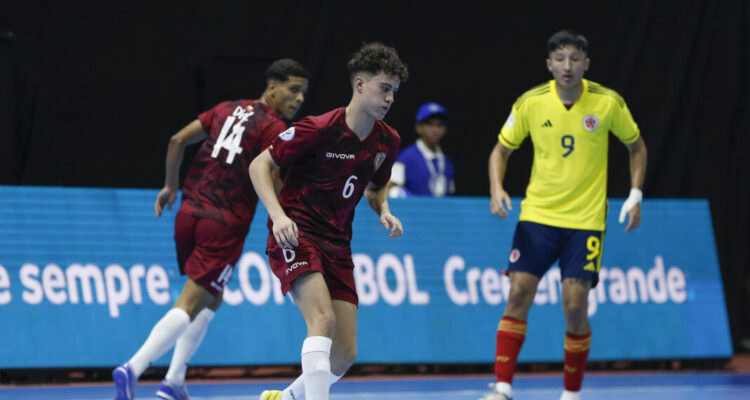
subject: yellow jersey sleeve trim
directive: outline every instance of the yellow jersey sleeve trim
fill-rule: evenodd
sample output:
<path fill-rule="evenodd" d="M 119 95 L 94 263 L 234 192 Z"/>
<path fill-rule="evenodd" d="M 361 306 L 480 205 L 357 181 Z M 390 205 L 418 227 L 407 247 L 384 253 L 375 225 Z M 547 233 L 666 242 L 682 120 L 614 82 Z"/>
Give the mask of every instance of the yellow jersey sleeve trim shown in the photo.
<path fill-rule="evenodd" d="M 516 101 L 513 106 L 513 109 L 517 109 L 521 107 L 528 99 L 546 94 L 550 92 L 550 82 L 546 82 L 536 86 L 522 94 Z"/>
<path fill-rule="evenodd" d="M 625 102 L 623 98 L 620 94 L 613 90 L 609 88 L 595 82 L 588 81 L 588 92 L 605 96 L 609 97 L 615 100 L 621 108 L 625 106 Z"/>
<path fill-rule="evenodd" d="M 623 140 L 620 141 L 625 144 L 630 144 L 635 142 L 639 139 L 640 135 L 640 131 L 638 130 L 637 129 L 633 136 Z"/>
<path fill-rule="evenodd" d="M 520 143 L 517 144 L 512 142 L 507 139 L 501 133 L 499 134 L 498 135 L 498 139 L 501 144 L 506 147 L 514 150 L 519 148 L 520 147 Z"/>

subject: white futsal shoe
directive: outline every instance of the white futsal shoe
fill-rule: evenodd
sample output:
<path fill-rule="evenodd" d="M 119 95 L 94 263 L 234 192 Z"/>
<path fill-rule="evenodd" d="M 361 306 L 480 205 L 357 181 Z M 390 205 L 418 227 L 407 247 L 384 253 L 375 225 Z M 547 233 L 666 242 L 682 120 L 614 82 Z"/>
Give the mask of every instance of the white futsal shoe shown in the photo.
<path fill-rule="evenodd" d="M 510 390 L 510 386 L 506 384 L 504 385 L 499 385 L 499 383 L 490 383 L 488 387 L 492 390 L 479 400 L 512 400 L 512 398 Z"/>
<path fill-rule="evenodd" d="M 573 392 L 565 390 L 561 396 L 560 400 L 579 400 L 581 399 L 580 395 L 580 391 Z"/>

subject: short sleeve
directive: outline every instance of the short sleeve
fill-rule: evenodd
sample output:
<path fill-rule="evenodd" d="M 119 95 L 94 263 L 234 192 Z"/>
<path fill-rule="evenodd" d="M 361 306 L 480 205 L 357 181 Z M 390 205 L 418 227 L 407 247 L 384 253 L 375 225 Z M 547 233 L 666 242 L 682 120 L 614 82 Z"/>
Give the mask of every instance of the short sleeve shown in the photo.
<path fill-rule="evenodd" d="M 306 117 L 277 135 L 273 140 L 269 148 L 270 154 L 276 164 L 283 167 L 289 166 L 317 145 L 319 136 L 319 132 L 317 128 L 310 117 Z"/>
<path fill-rule="evenodd" d="M 529 134 L 528 124 L 527 123 L 523 105 L 517 102 L 512 108 L 511 112 L 501 130 L 498 136 L 499 142 L 504 146 L 510 149 L 518 149 L 522 143 Z"/>
<path fill-rule="evenodd" d="M 263 130 L 261 140 L 261 145 L 260 149 L 264 150 L 270 146 L 278 136 L 278 135 L 288 129 L 287 124 L 283 121 L 279 119 L 276 119 L 272 122 Z"/>
<path fill-rule="evenodd" d="M 230 102 L 226 101 L 220 103 L 212 108 L 202 113 L 198 116 L 198 120 L 199 120 L 205 132 L 210 132 L 211 126 L 215 117 L 220 109 L 224 108 Z"/>
<path fill-rule="evenodd" d="M 396 134 L 395 140 L 393 140 L 389 149 L 389 153 L 385 155 L 385 159 L 375 172 L 371 180 L 371 183 L 379 187 L 385 186 L 389 181 L 391 174 L 391 170 L 399 152 L 400 144 L 400 138 Z M 375 159 L 376 165 L 378 164 L 377 158 Z M 376 158 L 381 155 L 376 154 Z"/>
<path fill-rule="evenodd" d="M 626 144 L 634 143 L 640 136 L 640 131 L 631 114 L 626 104 L 623 101 L 622 105 L 616 103 L 613 107 L 610 131 L 622 142 Z"/>

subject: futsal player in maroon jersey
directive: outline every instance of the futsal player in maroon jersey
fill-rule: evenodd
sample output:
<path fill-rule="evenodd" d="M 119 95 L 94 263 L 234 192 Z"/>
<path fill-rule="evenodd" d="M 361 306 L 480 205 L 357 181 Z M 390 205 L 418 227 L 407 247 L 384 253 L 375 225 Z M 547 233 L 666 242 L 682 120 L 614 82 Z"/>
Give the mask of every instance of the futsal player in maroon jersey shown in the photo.
<path fill-rule="evenodd" d="M 177 198 L 179 186 L 179 168 L 187 145 L 203 141 L 190 167 L 184 183 L 182 203 L 176 217 L 174 235 L 180 272 L 189 277 L 172 309 L 159 320 L 144 343 L 129 361 L 113 370 L 112 374 L 117 390 L 116 400 L 133 400 L 137 380 L 150 364 L 174 346 L 175 350 L 166 376 L 157 392 L 157 397 L 169 400 L 189 399 L 185 386 L 185 376 L 188 362 L 199 346 L 214 315 L 221 303 L 223 290 L 231 277 L 234 265 L 240 256 L 258 200 L 249 179 L 248 168 L 250 163 L 287 125 L 281 118 L 292 119 L 302 103 L 308 86 L 309 73 L 302 65 L 292 59 L 281 59 L 271 63 L 266 72 L 267 87 L 258 100 L 225 101 L 204 113 L 170 138 L 166 159 L 166 180 L 154 204 L 156 218 L 160 216 L 165 206 L 170 209 Z"/>
<path fill-rule="evenodd" d="M 270 147 L 259 155 L 250 165 L 250 175 L 257 193 L 269 213 L 267 253 L 272 270 L 281 281 L 283 293 L 290 291 L 307 325 L 307 336 L 302 345 L 301 357 L 302 375 L 283 391 L 265 391 L 260 395 L 262 400 L 328 400 L 330 385 L 338 380 L 354 362 L 356 355 L 356 326 L 358 298 L 355 287 L 350 245 L 355 207 L 363 195 L 393 239 L 403 234 L 402 223 L 391 214 L 387 199 L 386 185 L 399 150 L 400 138 L 395 130 L 382 121 L 391 106 L 401 82 L 408 78 L 408 70 L 394 49 L 378 42 L 362 45 L 348 63 L 353 95 L 348 106 L 335 109 L 320 116 L 306 117 L 279 135 Z M 277 199 L 271 173 L 280 167 L 285 169 L 285 177 L 281 191 Z"/>

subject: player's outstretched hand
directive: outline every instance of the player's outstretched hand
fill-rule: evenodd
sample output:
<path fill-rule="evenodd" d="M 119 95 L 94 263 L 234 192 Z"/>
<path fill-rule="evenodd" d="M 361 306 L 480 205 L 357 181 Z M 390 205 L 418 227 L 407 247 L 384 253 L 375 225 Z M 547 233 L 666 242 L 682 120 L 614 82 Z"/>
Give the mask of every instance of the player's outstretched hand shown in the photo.
<path fill-rule="evenodd" d="M 384 213 L 380 218 L 380 222 L 385 228 L 391 231 L 388 237 L 391 238 L 396 238 L 402 236 L 403 232 L 403 227 L 401 221 L 396 217 L 389 213 Z"/>
<path fill-rule="evenodd" d="M 503 218 L 506 218 L 508 215 L 508 211 L 512 209 L 511 201 L 510 197 L 507 192 L 502 189 L 492 190 L 491 197 L 490 208 L 493 215 Z"/>
<path fill-rule="evenodd" d="M 298 246 L 298 237 L 299 235 L 296 223 L 285 215 L 283 215 L 276 220 L 272 220 L 273 224 L 272 231 L 277 244 L 281 247 L 290 249 Z"/>
<path fill-rule="evenodd" d="M 626 215 L 629 216 L 629 220 L 624 231 L 627 232 L 635 229 L 639 227 L 641 219 L 641 208 L 642 194 L 641 190 L 633 188 L 630 192 L 629 196 L 623 204 L 619 217 L 619 223 L 623 223 L 625 221 Z"/>
<path fill-rule="evenodd" d="M 155 217 L 161 216 L 163 210 L 165 205 L 167 206 L 167 209 L 171 211 L 172 206 L 175 202 L 177 197 L 178 191 L 165 186 L 161 190 L 157 196 L 154 206 L 155 213 Z"/>

